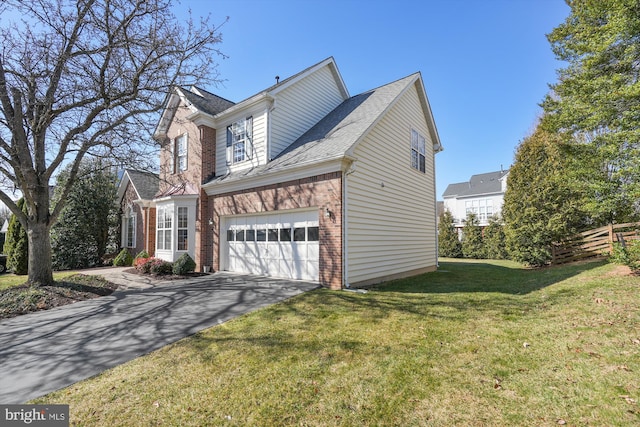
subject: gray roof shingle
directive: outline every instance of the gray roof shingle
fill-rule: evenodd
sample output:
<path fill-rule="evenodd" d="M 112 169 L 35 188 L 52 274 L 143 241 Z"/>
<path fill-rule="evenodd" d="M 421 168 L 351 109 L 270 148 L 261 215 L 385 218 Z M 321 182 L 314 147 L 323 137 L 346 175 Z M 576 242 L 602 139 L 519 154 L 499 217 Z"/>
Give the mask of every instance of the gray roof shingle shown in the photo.
<path fill-rule="evenodd" d="M 189 89 L 183 88 L 183 92 L 186 98 L 199 110 L 211 115 L 218 114 L 236 104 L 233 102 L 206 91 L 206 90 L 196 87 L 195 90 L 199 93 L 195 93 Z"/>
<path fill-rule="evenodd" d="M 508 173 L 508 169 L 499 171 L 473 175 L 469 181 L 467 182 L 456 183 L 448 185 L 442 197 L 470 197 L 478 195 L 497 193 L 502 192 L 502 186 L 501 179 Z"/>
<path fill-rule="evenodd" d="M 282 170 L 304 164 L 318 163 L 327 160 L 336 159 L 344 155 L 352 148 L 409 84 L 415 80 L 416 73 L 407 77 L 350 98 L 343 102 L 268 163 L 251 169 L 234 172 L 230 174 L 213 178 L 210 182 L 215 183 L 229 182 L 245 178 Z"/>
<path fill-rule="evenodd" d="M 152 200 L 158 191 L 160 182 L 158 174 L 137 170 L 127 169 L 126 172 L 128 175 L 131 182 L 141 199 L 148 200 Z"/>

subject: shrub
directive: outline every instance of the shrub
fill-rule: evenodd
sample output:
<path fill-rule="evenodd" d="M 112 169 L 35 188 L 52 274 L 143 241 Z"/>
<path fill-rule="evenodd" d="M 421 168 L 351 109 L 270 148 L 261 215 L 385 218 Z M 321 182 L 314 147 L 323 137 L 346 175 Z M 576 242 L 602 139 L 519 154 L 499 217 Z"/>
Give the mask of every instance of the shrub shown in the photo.
<path fill-rule="evenodd" d="M 636 272 L 640 271 L 640 240 L 633 240 L 626 243 L 626 246 L 620 243 L 616 242 L 613 245 L 613 250 L 609 257 L 609 261 L 614 263 L 628 266 L 632 271 Z"/>
<path fill-rule="evenodd" d="M 138 258 L 134 259 L 134 266 L 137 270 L 141 272 L 141 273 L 148 274 L 150 273 L 150 268 L 153 258 Z"/>
<path fill-rule="evenodd" d="M 150 258 L 147 264 L 149 264 L 149 269 L 150 273 L 157 275 L 167 275 L 172 274 L 173 267 L 172 263 L 163 260 L 158 258 Z"/>
<path fill-rule="evenodd" d="M 186 253 L 184 253 L 174 262 L 173 267 L 173 273 L 177 275 L 185 275 L 189 273 L 194 271 L 196 267 L 195 261 Z"/>
<path fill-rule="evenodd" d="M 481 227 L 479 225 L 479 221 L 477 217 L 474 213 L 468 213 L 465 225 L 463 228 L 462 247 L 463 256 L 466 258 L 482 259 L 486 257 Z"/>
<path fill-rule="evenodd" d="M 447 210 L 440 215 L 438 226 L 438 250 L 439 256 L 447 257 L 462 258 L 462 245 L 458 237 L 458 234 L 455 228 L 453 215 Z"/>
<path fill-rule="evenodd" d="M 143 250 L 142 251 L 138 253 L 135 257 L 135 259 L 144 258 L 146 259 L 150 257 L 147 251 Z"/>
<path fill-rule="evenodd" d="M 494 216 L 489 219 L 489 225 L 484 230 L 484 234 L 483 241 L 485 245 L 485 254 L 488 259 L 504 259 L 508 258 L 505 242 L 505 233 L 500 218 Z"/>
<path fill-rule="evenodd" d="M 116 266 L 131 266 L 133 263 L 133 258 L 126 248 L 123 248 L 114 260 L 113 265 Z"/>
<path fill-rule="evenodd" d="M 9 221 L 8 229 L 4 246 L 4 252 L 7 256 L 7 268 L 18 275 L 26 275 L 28 272 L 28 238 L 26 230 L 22 226 L 15 215 L 12 215 Z M 17 205 L 23 212 L 27 213 L 27 207 L 23 198 L 18 200 Z"/>

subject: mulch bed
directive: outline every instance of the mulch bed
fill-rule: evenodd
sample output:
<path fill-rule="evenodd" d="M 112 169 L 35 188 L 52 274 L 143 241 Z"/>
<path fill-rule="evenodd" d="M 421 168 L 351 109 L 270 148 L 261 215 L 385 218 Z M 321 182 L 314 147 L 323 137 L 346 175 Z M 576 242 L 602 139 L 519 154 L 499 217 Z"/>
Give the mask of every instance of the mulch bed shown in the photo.
<path fill-rule="evenodd" d="M 107 281 L 100 277 L 77 274 L 66 278 L 50 286 L 31 286 L 27 284 L 16 286 L 0 291 L 0 319 L 13 317 L 37 311 L 44 310 L 98 297 L 110 295 L 117 289 L 118 285 Z"/>

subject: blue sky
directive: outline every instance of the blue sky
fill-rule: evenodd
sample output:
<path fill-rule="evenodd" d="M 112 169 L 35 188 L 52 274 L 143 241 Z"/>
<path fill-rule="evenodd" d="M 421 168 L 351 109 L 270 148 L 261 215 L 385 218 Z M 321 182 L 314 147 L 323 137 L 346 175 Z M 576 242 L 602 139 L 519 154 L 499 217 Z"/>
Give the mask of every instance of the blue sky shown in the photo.
<path fill-rule="evenodd" d="M 254 94 L 273 84 L 277 75 L 284 79 L 330 56 L 334 57 L 350 94 L 355 95 L 414 73 L 421 72 L 444 150 L 436 156 L 436 179 L 438 200 L 449 183 L 467 181 L 472 174 L 494 171 L 512 164 L 516 145 L 532 131 L 540 114 L 539 104 L 556 78 L 556 70 L 563 65 L 555 59 L 545 35 L 565 19 L 571 11 L 563 0 L 192 0 L 182 0 L 181 10 L 190 9 L 195 17 L 210 15 L 213 22 L 221 22 L 229 15 L 229 20 L 222 28 L 223 41 L 219 48 L 228 58 L 219 60 L 219 71 L 224 82 L 210 91 L 236 102 Z"/>

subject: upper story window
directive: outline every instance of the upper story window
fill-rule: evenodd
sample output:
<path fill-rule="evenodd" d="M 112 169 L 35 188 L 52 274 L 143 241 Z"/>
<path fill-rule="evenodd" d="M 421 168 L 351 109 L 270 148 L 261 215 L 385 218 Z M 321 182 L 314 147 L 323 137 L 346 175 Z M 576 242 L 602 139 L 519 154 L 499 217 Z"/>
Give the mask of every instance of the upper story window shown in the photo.
<path fill-rule="evenodd" d="M 239 163 L 251 159 L 253 148 L 252 140 L 253 134 L 253 122 L 252 117 L 245 118 L 247 119 L 237 121 L 227 127 L 227 159 L 229 163 Z"/>
<path fill-rule="evenodd" d="M 469 200 L 465 201 L 465 214 L 474 213 L 481 222 L 484 222 L 490 219 L 494 214 L 493 199 L 477 199 L 475 200 Z"/>
<path fill-rule="evenodd" d="M 411 132 L 411 158 L 412 168 L 424 173 L 426 172 L 426 141 L 425 137 L 418 133 L 416 130 L 412 129 Z"/>
<path fill-rule="evenodd" d="M 175 138 L 174 144 L 175 146 L 175 168 L 174 173 L 179 173 L 183 171 L 187 170 L 187 135 L 183 134 Z"/>

